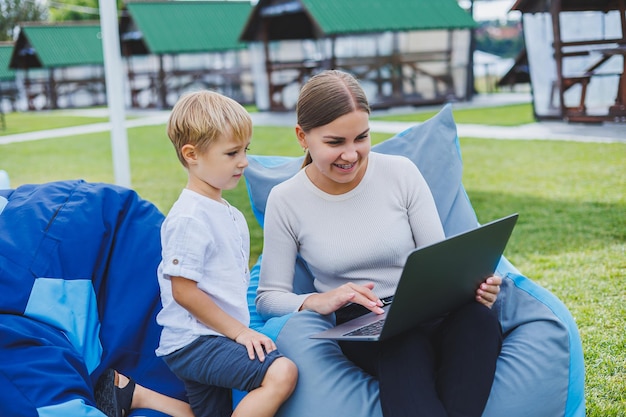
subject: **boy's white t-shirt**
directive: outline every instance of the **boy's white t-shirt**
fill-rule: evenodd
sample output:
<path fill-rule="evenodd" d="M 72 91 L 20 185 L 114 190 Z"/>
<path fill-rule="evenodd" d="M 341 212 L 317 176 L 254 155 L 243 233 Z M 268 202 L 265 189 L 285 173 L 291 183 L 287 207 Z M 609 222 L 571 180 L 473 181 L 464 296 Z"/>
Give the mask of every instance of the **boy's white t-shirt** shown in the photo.
<path fill-rule="evenodd" d="M 161 292 L 162 309 L 157 316 L 157 323 L 163 327 L 159 346 L 156 352 L 157 356 L 167 355 L 187 345 L 202 335 L 220 335 L 220 333 L 200 322 L 173 299 L 170 276 L 180 276 L 197 282 L 200 289 L 206 292 L 221 309 L 245 325 L 249 326 L 250 318 L 247 300 L 247 291 L 250 279 L 249 264 L 250 236 L 245 218 L 239 210 L 225 202 L 221 203 L 190 190 L 184 189 L 170 211 L 161 227 L 162 260 L 158 268 L 158 279 Z"/>

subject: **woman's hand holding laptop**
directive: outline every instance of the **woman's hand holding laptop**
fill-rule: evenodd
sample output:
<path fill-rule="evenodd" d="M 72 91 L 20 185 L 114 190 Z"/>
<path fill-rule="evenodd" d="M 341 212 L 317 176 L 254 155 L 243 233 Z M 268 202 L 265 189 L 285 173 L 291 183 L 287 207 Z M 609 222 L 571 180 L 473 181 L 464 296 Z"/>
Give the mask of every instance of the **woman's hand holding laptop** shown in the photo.
<path fill-rule="evenodd" d="M 491 275 L 493 276 L 487 278 L 479 287 L 476 292 L 476 300 L 489 308 L 491 308 L 495 302 L 500 291 L 500 286 L 502 282 L 502 278 L 496 275 Z"/>

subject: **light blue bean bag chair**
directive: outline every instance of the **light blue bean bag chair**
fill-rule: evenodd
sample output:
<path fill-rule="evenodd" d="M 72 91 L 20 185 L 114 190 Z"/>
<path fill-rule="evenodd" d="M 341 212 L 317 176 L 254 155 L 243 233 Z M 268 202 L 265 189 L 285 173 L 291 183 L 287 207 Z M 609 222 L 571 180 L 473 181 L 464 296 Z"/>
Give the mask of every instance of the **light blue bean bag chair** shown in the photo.
<path fill-rule="evenodd" d="M 585 415 L 583 354 L 579 334 L 573 318 L 563 303 L 552 294 L 522 274 L 503 256 L 497 270 L 505 279 L 495 307 L 505 336 L 489 401 L 484 412 L 483 417 L 581 417 Z M 260 267 L 259 261 L 252 270 L 252 284 L 249 291 L 249 299 L 252 316 L 251 326 L 275 338 L 279 349 L 298 364 L 300 378 L 296 390 L 279 412 L 280 417 L 304 417 L 335 416 L 368 417 L 382 416 L 378 394 L 378 382 L 344 358 L 336 342 L 310 339 L 302 336 L 333 326 L 332 319 L 310 312 L 301 312 L 264 321 L 256 312 L 254 302 Z M 406 155 L 418 166 L 432 190 L 446 234 L 452 235 L 474 227 L 479 223 L 462 184 L 462 164 L 457 133 L 450 106 L 446 106 L 440 113 L 425 123 L 413 127 L 373 147 L 374 152 Z M 253 211 L 262 227 L 267 195 L 274 185 L 294 175 L 300 168 L 303 158 L 250 156 L 250 164 L 245 173 Z M 300 293 L 311 289 L 312 278 L 304 263 L 299 259 L 296 270 L 296 288 Z"/>

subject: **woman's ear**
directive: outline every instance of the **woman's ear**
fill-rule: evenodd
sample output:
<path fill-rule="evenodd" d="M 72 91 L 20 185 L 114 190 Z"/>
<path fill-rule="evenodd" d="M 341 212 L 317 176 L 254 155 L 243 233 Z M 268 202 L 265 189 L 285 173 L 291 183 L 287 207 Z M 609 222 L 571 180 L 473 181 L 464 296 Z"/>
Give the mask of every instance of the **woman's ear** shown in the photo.
<path fill-rule="evenodd" d="M 306 141 L 306 134 L 299 124 L 297 124 L 295 128 L 296 136 L 301 147 L 305 150 L 309 147 Z"/>
<path fill-rule="evenodd" d="M 181 154 L 187 163 L 189 165 L 190 165 L 196 162 L 198 156 L 196 150 L 195 146 L 194 146 L 190 144 L 186 144 L 182 147 L 181 152 Z"/>

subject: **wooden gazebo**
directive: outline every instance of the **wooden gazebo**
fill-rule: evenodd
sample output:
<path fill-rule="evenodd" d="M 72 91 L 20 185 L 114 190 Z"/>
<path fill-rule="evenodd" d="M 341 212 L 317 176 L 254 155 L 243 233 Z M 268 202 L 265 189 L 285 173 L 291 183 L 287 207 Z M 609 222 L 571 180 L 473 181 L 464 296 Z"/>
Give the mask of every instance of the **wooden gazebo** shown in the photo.
<path fill-rule="evenodd" d="M 293 107 L 293 98 L 306 78 L 323 69 L 333 68 L 345 70 L 354 74 L 366 85 L 371 87 L 368 94 L 373 107 L 427 104 L 466 99 L 469 65 L 470 31 L 476 25 L 469 13 L 460 8 L 455 0 L 336 0 L 330 1 L 308 0 L 259 0 L 241 34 L 241 41 L 262 43 L 265 59 L 265 81 L 268 99 L 266 104 L 269 110 L 285 110 Z M 265 107 L 257 102 L 261 110 Z"/>
<path fill-rule="evenodd" d="M 600 122 L 607 121 L 626 122 L 626 0 L 518 0 L 511 9 L 521 11 L 533 96 L 534 115 L 539 119 L 560 119 L 576 122 Z"/>
<path fill-rule="evenodd" d="M 0 113 L 4 114 L 5 106 L 14 111 L 16 110 L 16 104 L 18 93 L 16 82 L 16 76 L 15 71 L 10 69 L 9 66 L 10 59 L 13 49 L 13 43 L 9 42 L 0 42 Z M 1 124 L 4 126 L 4 119 Z"/>
<path fill-rule="evenodd" d="M 530 77 L 528 65 L 528 58 L 526 49 L 524 47 L 515 58 L 512 67 L 497 81 L 496 86 L 500 88 L 507 87 L 512 89 L 517 84 L 530 84 Z"/>
<path fill-rule="evenodd" d="M 121 50 L 126 62 L 131 96 L 131 106 L 136 107 L 148 107 L 169 108 L 174 104 L 179 95 L 187 89 L 208 88 L 219 91 L 243 103 L 251 103 L 255 97 L 246 43 L 239 42 L 239 34 L 252 9 L 250 1 L 150 1 L 134 0 L 126 4 L 126 11 L 120 21 Z"/>
<path fill-rule="evenodd" d="M 102 105 L 106 103 L 106 94 L 103 63 L 102 43 L 99 22 L 67 22 L 54 24 L 46 23 L 24 23 L 20 25 L 20 31 L 12 52 L 9 68 L 24 72 L 24 85 L 28 109 L 33 110 L 41 108 L 52 109 L 67 107 Z M 85 103 L 79 104 L 75 101 L 80 93 Z"/>

